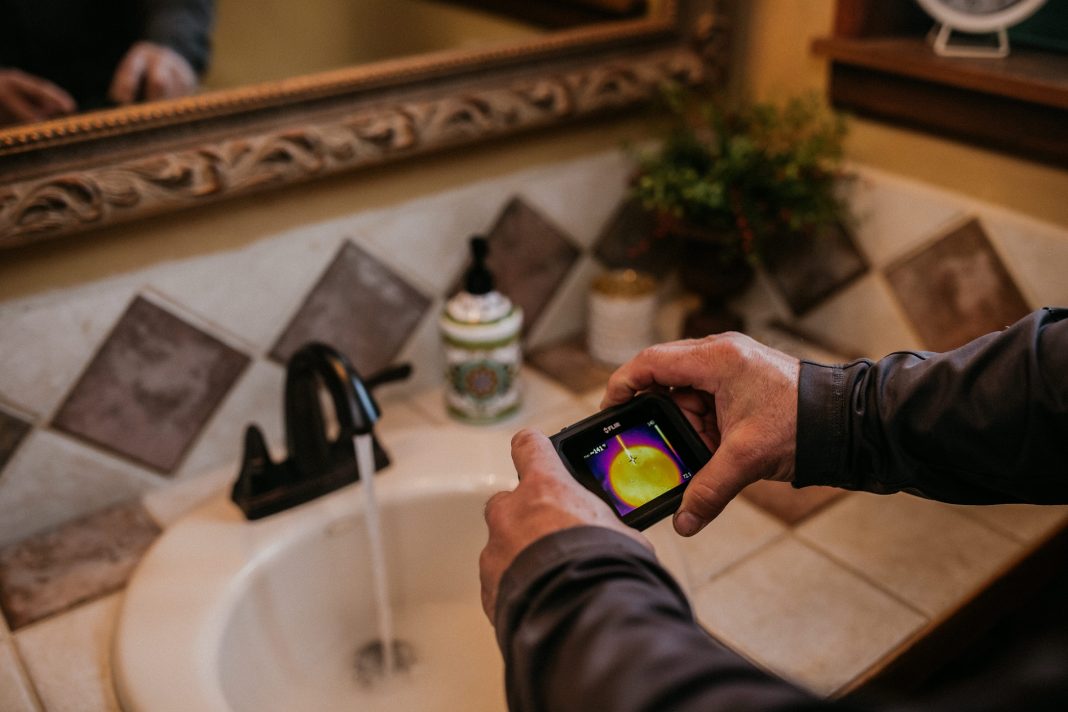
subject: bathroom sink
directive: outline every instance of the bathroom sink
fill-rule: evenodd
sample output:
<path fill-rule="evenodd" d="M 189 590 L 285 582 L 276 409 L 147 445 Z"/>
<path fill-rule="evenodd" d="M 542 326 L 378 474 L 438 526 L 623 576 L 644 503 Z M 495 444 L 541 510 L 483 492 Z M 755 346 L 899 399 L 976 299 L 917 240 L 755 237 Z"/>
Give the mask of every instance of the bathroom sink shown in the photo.
<path fill-rule="evenodd" d="M 127 712 L 241 712 L 283 710 L 503 710 L 503 671 L 492 630 L 480 608 L 477 560 L 486 537 L 482 508 L 489 494 L 514 485 L 515 477 L 509 458 L 509 432 L 453 427 L 407 429 L 382 438 L 395 463 L 375 479 L 397 639 L 410 646 L 412 667 L 385 680 L 357 674 L 358 651 L 377 639 L 374 591 L 360 485 L 350 486 L 293 509 L 249 523 L 223 493 L 171 526 L 145 557 L 129 585 L 119 617 L 113 652 L 115 684 Z"/>

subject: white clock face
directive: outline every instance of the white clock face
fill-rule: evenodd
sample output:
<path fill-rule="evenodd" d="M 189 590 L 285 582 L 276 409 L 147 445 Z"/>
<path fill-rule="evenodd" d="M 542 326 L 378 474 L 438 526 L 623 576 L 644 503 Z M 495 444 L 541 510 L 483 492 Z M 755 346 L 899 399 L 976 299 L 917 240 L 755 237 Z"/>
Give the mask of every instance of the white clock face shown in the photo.
<path fill-rule="evenodd" d="M 996 13 L 1018 4 L 1024 0 L 942 0 L 943 4 L 960 11 L 971 14 L 987 14 Z"/>

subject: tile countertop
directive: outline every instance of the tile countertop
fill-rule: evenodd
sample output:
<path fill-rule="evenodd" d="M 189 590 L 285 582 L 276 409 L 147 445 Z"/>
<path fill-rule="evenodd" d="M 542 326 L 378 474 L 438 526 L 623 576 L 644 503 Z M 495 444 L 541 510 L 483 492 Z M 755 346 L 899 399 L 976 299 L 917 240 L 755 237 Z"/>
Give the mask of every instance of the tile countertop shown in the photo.
<path fill-rule="evenodd" d="M 893 663 L 1066 524 L 1068 508 L 1013 505 L 990 507 L 949 506 L 904 495 L 881 497 L 859 493 L 807 493 L 771 483 L 760 483 L 737 499 L 706 530 L 692 540 L 676 537 L 668 519 L 647 531 L 661 559 L 689 593 L 699 620 L 711 633 L 755 663 L 822 696 L 836 696 L 852 690 Z M 112 627 L 121 603 L 121 593 L 110 593 L 11 631 L 0 620 L 0 709 L 13 712 L 74 710 L 92 712 L 118 709 L 111 683 L 109 651 Z M 525 402 L 520 415 L 490 427 L 512 430 L 528 425 L 550 433 L 593 412 L 600 401 L 600 387 L 577 395 L 533 369 L 527 369 Z M 232 472 L 219 472 L 144 496 L 143 506 L 163 528 L 230 481 Z M 446 421 L 439 387 L 403 401 L 384 400 L 379 432 L 387 442 L 391 431 Z"/>

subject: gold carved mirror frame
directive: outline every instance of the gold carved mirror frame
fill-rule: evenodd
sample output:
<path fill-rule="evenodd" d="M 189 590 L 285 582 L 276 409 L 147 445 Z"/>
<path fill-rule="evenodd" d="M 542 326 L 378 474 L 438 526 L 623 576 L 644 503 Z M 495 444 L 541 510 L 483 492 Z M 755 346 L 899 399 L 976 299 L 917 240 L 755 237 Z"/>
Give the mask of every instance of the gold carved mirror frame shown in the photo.
<path fill-rule="evenodd" d="M 656 16 L 561 31 L 523 44 L 492 49 L 440 52 L 172 100 L 109 110 L 0 130 L 0 247 L 13 247 L 207 203 L 442 149 L 628 108 L 651 100 L 669 80 L 689 85 L 722 83 L 726 63 L 725 28 L 715 0 L 665 0 Z"/>

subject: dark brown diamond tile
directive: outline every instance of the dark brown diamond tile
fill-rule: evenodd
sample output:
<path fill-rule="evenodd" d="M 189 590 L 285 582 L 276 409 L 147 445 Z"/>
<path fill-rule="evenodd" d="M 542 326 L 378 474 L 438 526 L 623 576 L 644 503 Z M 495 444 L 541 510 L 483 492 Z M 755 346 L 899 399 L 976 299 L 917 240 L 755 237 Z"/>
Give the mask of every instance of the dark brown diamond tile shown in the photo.
<path fill-rule="evenodd" d="M 248 364 L 250 358 L 139 296 L 129 306 L 68 396 L 52 423 L 57 428 L 166 473 L 173 471 L 215 409 Z"/>
<path fill-rule="evenodd" d="M 824 227 L 812 235 L 791 234 L 780 237 L 764 257 L 764 267 L 795 315 L 801 315 L 867 272 L 868 266 L 855 241 L 846 228 L 837 224 Z"/>
<path fill-rule="evenodd" d="M 123 588 L 142 555 L 159 534 L 161 530 L 137 500 L 117 505 L 0 549 L 0 604 L 13 630 Z"/>
<path fill-rule="evenodd" d="M 489 234 L 490 250 L 487 262 L 495 276 L 497 289 L 508 296 L 524 310 L 523 334 L 528 333 L 579 257 L 579 250 L 563 232 L 548 222 L 519 198 L 514 198 L 506 206 Z M 454 290 L 461 288 L 462 272 L 454 284 Z"/>
<path fill-rule="evenodd" d="M 886 275 L 897 298 L 925 344 L 933 350 L 942 351 L 953 349 L 983 335 L 1006 327 L 1029 313 L 1030 309 L 996 253 L 979 221 L 973 219 L 915 254 L 901 259 L 887 268 Z"/>
<path fill-rule="evenodd" d="M 845 494 L 845 491 L 837 488 L 815 486 L 796 489 L 790 483 L 761 480 L 746 487 L 740 495 L 747 500 L 789 525 L 797 524 L 809 516 Z"/>
<path fill-rule="evenodd" d="M 543 347 L 525 357 L 526 363 L 554 379 L 576 394 L 583 394 L 605 385 L 615 369 L 597 362 L 588 354 L 584 336 L 577 337 Z"/>
<path fill-rule="evenodd" d="M 658 239 L 655 234 L 655 221 L 652 215 L 644 209 L 639 200 L 629 199 L 622 203 L 604 227 L 594 247 L 594 255 L 609 268 L 631 268 L 662 277 L 677 267 L 681 254 L 681 245 L 677 240 Z"/>
<path fill-rule="evenodd" d="M 311 341 L 320 341 L 333 346 L 346 355 L 361 375 L 368 376 L 390 364 L 408 339 L 431 304 L 431 300 L 378 260 L 351 242 L 346 242 L 311 291 L 272 349 L 271 357 L 284 363 L 302 346 Z"/>
<path fill-rule="evenodd" d="M 22 440 L 31 428 L 30 424 L 5 411 L 0 410 L 0 471 L 4 467 L 19 445 Z"/>

